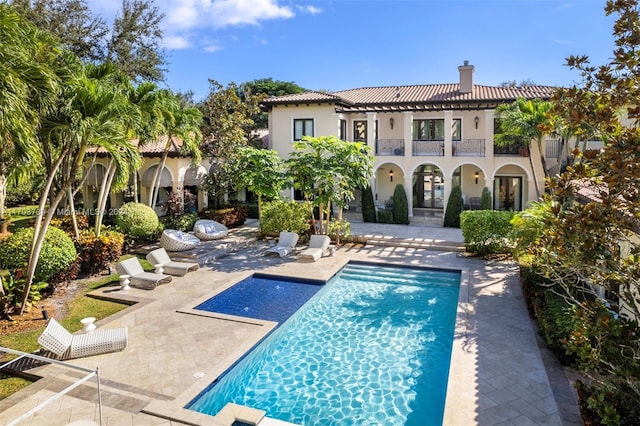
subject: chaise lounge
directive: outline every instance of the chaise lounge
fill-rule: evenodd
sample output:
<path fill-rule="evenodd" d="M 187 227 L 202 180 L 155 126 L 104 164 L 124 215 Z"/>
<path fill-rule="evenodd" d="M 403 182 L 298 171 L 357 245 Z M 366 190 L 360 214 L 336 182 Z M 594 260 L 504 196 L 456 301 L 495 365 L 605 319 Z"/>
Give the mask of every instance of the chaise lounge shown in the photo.
<path fill-rule="evenodd" d="M 150 252 L 146 255 L 146 259 L 155 266 L 157 272 L 161 267 L 163 273 L 176 276 L 183 276 L 190 272 L 195 271 L 199 269 L 199 263 L 186 262 L 172 261 L 164 248 L 160 248 Z"/>
<path fill-rule="evenodd" d="M 272 254 L 276 254 L 282 257 L 286 256 L 294 251 L 299 238 L 298 234 L 294 232 L 284 231 L 280 231 L 279 237 L 277 245 L 266 250 L 264 255 Z"/>
<path fill-rule="evenodd" d="M 308 247 L 300 252 L 298 255 L 298 259 L 309 261 L 316 261 L 329 253 L 330 246 L 331 240 L 328 235 L 311 235 Z"/>
<path fill-rule="evenodd" d="M 63 360 L 83 357 L 124 350 L 128 342 L 128 331 L 127 327 L 101 330 L 97 330 L 87 334 L 72 334 L 59 324 L 55 319 L 51 318 L 47 326 L 44 331 L 38 339 L 38 343 L 45 349 L 54 354 L 56 359 Z"/>
<path fill-rule="evenodd" d="M 152 290 L 158 285 L 167 283 L 171 281 L 173 277 L 167 275 L 149 272 L 144 271 L 137 257 L 133 257 L 120 262 L 116 266 L 116 271 L 121 275 L 127 275 L 129 278 L 131 286 L 143 289 Z"/>

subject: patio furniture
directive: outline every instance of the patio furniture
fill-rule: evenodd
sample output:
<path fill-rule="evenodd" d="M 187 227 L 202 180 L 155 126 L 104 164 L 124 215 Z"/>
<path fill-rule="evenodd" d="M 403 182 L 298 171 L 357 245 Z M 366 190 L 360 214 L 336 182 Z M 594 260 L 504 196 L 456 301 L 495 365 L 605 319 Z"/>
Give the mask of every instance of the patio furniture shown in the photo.
<path fill-rule="evenodd" d="M 211 220 L 202 219 L 195 222 L 193 229 L 195 236 L 202 240 L 212 240 L 224 238 L 228 235 L 228 228 L 222 224 L 218 222 Z"/>
<path fill-rule="evenodd" d="M 194 235 L 181 231 L 168 229 L 163 231 L 160 240 L 161 247 L 168 251 L 183 251 L 191 249 L 197 246 L 200 242 L 199 238 Z"/>
<path fill-rule="evenodd" d="M 55 319 L 51 318 L 46 328 L 38 339 L 38 343 L 45 349 L 56 355 L 56 359 L 62 360 L 83 357 L 112 352 L 121 351 L 127 346 L 128 338 L 128 331 L 127 327 L 104 330 L 96 330 L 90 333 L 80 334 L 72 334 L 59 324 Z"/>
<path fill-rule="evenodd" d="M 146 255 L 146 259 L 156 267 L 156 273 L 165 273 L 169 275 L 179 276 L 183 276 L 187 273 L 199 269 L 199 264 L 192 262 L 186 262 L 172 261 L 164 248 L 160 248 L 150 252 Z"/>
<path fill-rule="evenodd" d="M 173 277 L 167 275 L 149 272 L 144 271 L 137 257 L 133 257 L 120 262 L 116 266 L 116 271 L 121 275 L 127 275 L 130 282 L 130 286 L 143 289 L 152 290 L 158 285 L 170 282 Z"/>
<path fill-rule="evenodd" d="M 286 256 L 294 251 L 299 237 L 297 233 L 293 232 L 285 231 L 280 231 L 279 237 L 277 245 L 266 250 L 264 255 L 272 254 L 276 254 L 282 257 Z"/>
<path fill-rule="evenodd" d="M 330 250 L 330 246 L 331 240 L 328 235 L 311 235 L 308 248 L 301 251 L 298 255 L 298 259 L 309 261 L 315 261 L 319 260 L 322 256 L 330 254 L 334 250 Z"/>

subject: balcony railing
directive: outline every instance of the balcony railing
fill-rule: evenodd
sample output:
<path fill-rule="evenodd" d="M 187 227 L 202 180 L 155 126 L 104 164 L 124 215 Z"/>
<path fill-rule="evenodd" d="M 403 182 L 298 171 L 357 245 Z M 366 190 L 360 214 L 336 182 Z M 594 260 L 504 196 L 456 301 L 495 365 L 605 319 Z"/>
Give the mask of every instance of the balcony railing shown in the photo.
<path fill-rule="evenodd" d="M 459 141 L 452 141 L 452 155 L 459 157 L 463 156 L 476 157 L 485 157 L 485 139 L 464 139 Z"/>
<path fill-rule="evenodd" d="M 444 156 L 444 141 L 435 141 L 413 140 L 413 156 Z"/>
<path fill-rule="evenodd" d="M 377 139 L 376 142 L 376 155 L 381 156 L 404 156 L 404 139 Z"/>
<path fill-rule="evenodd" d="M 500 146 L 494 145 L 493 149 L 494 151 L 494 155 L 499 156 L 517 156 L 522 155 L 521 151 L 527 149 L 526 145 L 522 144 L 513 144 L 511 145 Z"/>

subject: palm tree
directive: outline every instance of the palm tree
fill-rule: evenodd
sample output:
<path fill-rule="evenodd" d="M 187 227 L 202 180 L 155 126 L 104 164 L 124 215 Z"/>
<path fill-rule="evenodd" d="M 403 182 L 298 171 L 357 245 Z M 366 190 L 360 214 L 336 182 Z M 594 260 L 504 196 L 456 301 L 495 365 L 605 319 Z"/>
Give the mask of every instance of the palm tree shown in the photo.
<path fill-rule="evenodd" d="M 45 111 L 50 105 L 58 84 L 56 77 L 48 63 L 55 52 L 54 41 L 30 24 L 16 13 L 6 4 L 0 4 L 0 55 L 3 59 L 0 63 L 0 142 L 0 232 L 6 232 L 5 205 L 8 177 L 34 169 L 26 166 L 37 159 L 37 146 L 35 130 L 39 121 L 39 111 Z"/>
<path fill-rule="evenodd" d="M 542 144 L 544 136 L 549 133 L 551 126 L 549 115 L 552 103 L 538 99 L 533 99 L 517 98 L 513 103 L 500 105 L 495 109 L 501 120 L 501 124 L 500 128 L 502 133 L 496 134 L 495 140 L 498 145 L 507 145 L 517 143 L 524 144 L 529 150 L 532 140 L 536 142 L 542 165 L 545 177 L 547 177 L 547 169 Z M 540 198 L 540 190 L 538 185 L 532 158 L 529 155 L 529 161 L 533 176 L 537 197 Z"/>

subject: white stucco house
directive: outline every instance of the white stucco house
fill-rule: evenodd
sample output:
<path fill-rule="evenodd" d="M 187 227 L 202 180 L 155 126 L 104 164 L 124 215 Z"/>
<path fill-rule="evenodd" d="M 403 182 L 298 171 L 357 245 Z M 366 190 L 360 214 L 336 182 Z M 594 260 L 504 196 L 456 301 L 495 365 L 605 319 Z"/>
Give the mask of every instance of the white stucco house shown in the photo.
<path fill-rule="evenodd" d="M 465 61 L 458 69 L 458 81 L 454 83 L 359 88 L 327 93 L 314 91 L 269 98 L 263 102 L 262 107 L 269 115 L 269 148 L 276 150 L 285 159 L 293 151 L 293 142 L 305 136 L 336 136 L 342 140 L 367 142 L 375 156 L 374 173 L 371 184 L 376 201 L 381 208 L 391 197 L 397 184 L 403 184 L 409 198 L 410 216 L 441 211 L 445 206 L 452 187 L 460 184 L 466 205 L 472 209 L 486 186 L 492 193 L 494 209 L 524 210 L 528 201 L 537 197 L 529 158 L 516 148 L 499 148 L 494 145 L 494 133 L 496 126 L 495 108 L 500 104 L 513 102 L 517 97 L 549 99 L 555 88 L 546 86 L 510 87 L 477 85 L 473 80 L 474 66 Z M 544 172 L 536 144 L 532 143 L 532 158 L 539 189 L 544 190 Z M 542 154 L 548 156 L 547 167 L 556 167 L 557 141 L 547 140 Z M 289 197 L 296 198 L 292 189 Z"/>

